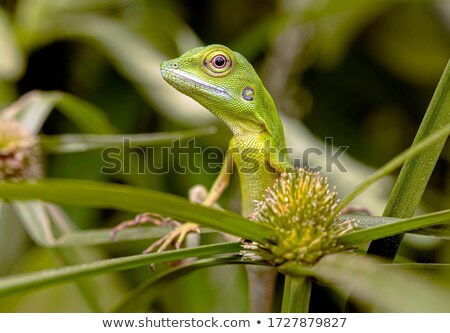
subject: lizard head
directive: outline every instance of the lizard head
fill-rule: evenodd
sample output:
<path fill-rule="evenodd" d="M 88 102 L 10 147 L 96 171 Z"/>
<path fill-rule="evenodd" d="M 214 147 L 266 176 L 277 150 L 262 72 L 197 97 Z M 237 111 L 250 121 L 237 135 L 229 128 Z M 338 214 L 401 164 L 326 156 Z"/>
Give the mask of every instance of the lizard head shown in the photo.
<path fill-rule="evenodd" d="M 194 48 L 177 58 L 162 62 L 160 66 L 162 78 L 182 93 L 194 99 L 227 124 L 235 135 L 251 132 L 272 131 L 279 131 L 271 127 L 279 126 L 279 118 L 273 101 L 250 63 L 240 54 L 222 45 L 215 44 L 204 47 Z"/>

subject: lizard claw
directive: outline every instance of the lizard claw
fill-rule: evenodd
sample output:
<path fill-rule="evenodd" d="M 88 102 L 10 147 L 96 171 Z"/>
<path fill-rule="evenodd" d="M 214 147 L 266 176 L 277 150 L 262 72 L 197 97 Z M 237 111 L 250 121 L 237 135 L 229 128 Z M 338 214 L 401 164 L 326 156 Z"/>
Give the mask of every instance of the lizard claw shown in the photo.
<path fill-rule="evenodd" d="M 181 224 L 173 230 L 148 247 L 147 249 L 142 252 L 145 254 L 150 253 L 157 249 L 156 253 L 162 252 L 172 243 L 175 249 L 179 249 L 186 236 L 189 232 L 193 232 L 200 233 L 199 225 L 192 223 L 188 222 L 184 224 Z M 152 271 L 155 271 L 155 264 L 154 263 L 150 264 Z"/>
<path fill-rule="evenodd" d="M 126 228 L 133 226 L 138 226 L 147 223 L 151 223 L 157 226 L 173 226 L 176 228 L 171 231 L 148 247 L 148 248 L 142 252 L 145 254 L 152 253 L 155 249 L 157 254 L 167 249 L 168 246 L 172 244 L 175 249 L 179 249 L 181 246 L 188 233 L 192 232 L 201 233 L 198 224 L 188 222 L 183 224 L 173 219 L 164 217 L 158 214 L 148 213 L 138 214 L 133 220 L 128 220 L 121 223 L 111 230 L 110 235 L 111 239 L 113 242 L 117 233 Z M 155 270 L 154 264 L 151 264 L 152 270 Z"/>
<path fill-rule="evenodd" d="M 188 223 L 178 225 L 175 229 L 170 232 L 151 245 L 143 252 L 144 254 L 153 252 L 157 248 L 156 254 L 162 252 L 171 244 L 177 249 L 179 249 L 187 234 L 191 232 L 201 233 L 198 225 L 194 223 L 186 222 Z"/>

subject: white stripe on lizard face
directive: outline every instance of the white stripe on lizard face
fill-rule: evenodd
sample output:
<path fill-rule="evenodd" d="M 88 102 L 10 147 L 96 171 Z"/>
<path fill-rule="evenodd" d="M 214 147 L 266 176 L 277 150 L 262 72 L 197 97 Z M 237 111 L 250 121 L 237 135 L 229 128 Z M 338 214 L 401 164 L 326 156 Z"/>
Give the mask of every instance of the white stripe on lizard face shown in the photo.
<path fill-rule="evenodd" d="M 172 75 L 179 79 L 198 85 L 217 94 L 221 95 L 224 97 L 231 98 L 231 95 L 223 88 L 212 85 L 201 79 L 197 77 L 183 71 L 177 69 L 167 68 L 165 69 L 161 69 L 161 73 L 164 78 L 169 78 L 170 81 L 170 75 Z"/>

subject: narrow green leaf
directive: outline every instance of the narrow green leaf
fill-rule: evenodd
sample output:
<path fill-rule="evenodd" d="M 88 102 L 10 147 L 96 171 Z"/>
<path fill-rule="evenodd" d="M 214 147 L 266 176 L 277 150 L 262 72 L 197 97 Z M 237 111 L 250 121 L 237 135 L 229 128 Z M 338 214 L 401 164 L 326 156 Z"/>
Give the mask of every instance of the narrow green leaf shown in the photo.
<path fill-rule="evenodd" d="M 113 184 L 83 180 L 46 180 L 35 184 L 27 183 L 16 184 L 12 183 L 4 183 L 0 188 L 0 198 L 12 200 L 23 200 L 38 199 L 60 204 L 77 205 L 89 207 L 112 208 L 135 213 L 152 212 L 183 221 L 192 221 L 201 225 L 239 236 L 243 238 L 261 242 L 272 236 L 273 230 L 267 227 L 247 219 L 235 213 L 215 209 L 191 203 L 186 199 L 169 194 L 125 185 Z"/>
<path fill-rule="evenodd" d="M 19 122 L 21 126 L 36 134 L 38 133 L 51 111 L 56 107 L 83 132 L 99 134 L 113 134 L 118 132 L 116 128 L 110 123 L 106 116 L 105 112 L 88 102 L 80 99 L 72 95 L 58 91 L 44 91 L 34 90 L 22 96 L 19 100 L 18 100 L 0 113 L 0 118 L 5 119 L 13 119 Z"/>
<path fill-rule="evenodd" d="M 447 139 L 447 135 L 437 140 L 425 150 L 421 150 L 419 154 L 413 156 L 409 156 L 402 168 L 389 198 L 387 205 L 382 216 L 409 218 L 413 215 L 421 199 L 442 150 Z M 449 60 L 418 131 L 414 140 L 411 150 L 413 150 L 420 145 L 420 143 L 435 134 L 446 125 L 450 125 L 450 60 Z M 399 235 L 391 238 L 378 240 L 369 245 L 368 254 L 380 255 L 386 258 L 394 259 L 403 235 Z"/>
<path fill-rule="evenodd" d="M 406 271 L 389 268 L 390 265 L 381 265 L 382 262 L 369 257 L 363 257 L 342 253 L 324 256 L 314 267 L 305 267 L 289 265 L 280 268 L 284 273 L 296 276 L 313 276 L 320 281 L 329 284 L 342 294 L 346 294 L 351 287 L 353 298 L 363 305 L 376 306 L 377 311 L 384 312 L 450 312 L 450 290 L 438 286 L 425 279 Z"/>
<path fill-rule="evenodd" d="M 401 218 L 384 217 L 380 216 L 348 215 L 339 215 L 339 220 L 343 222 L 349 219 L 353 219 L 356 224 L 356 230 L 362 229 L 366 229 L 382 225 L 391 223 L 402 220 Z M 443 221 L 443 224 L 438 224 L 428 227 L 422 227 L 419 229 L 405 231 L 409 233 L 438 237 L 446 239 L 450 237 L 450 225 L 448 221 Z"/>
<path fill-rule="evenodd" d="M 442 225 L 438 225 L 427 228 L 419 229 L 411 232 L 417 234 L 421 235 L 438 237 L 444 239 L 450 240 L 450 224 L 446 224 Z"/>
<path fill-rule="evenodd" d="M 35 134 L 39 132 L 43 124 L 59 99 L 59 95 L 55 94 L 46 93 L 36 90 L 34 90 L 24 95 L 14 103 L 1 111 L 0 115 L 0 119 L 11 119 L 17 121 L 22 127 Z"/>
<path fill-rule="evenodd" d="M 47 247 L 50 244 L 55 244 L 55 239 L 52 230 L 50 218 L 45 210 L 43 203 L 38 201 L 12 201 L 11 204 L 16 214 L 20 219 L 28 234 L 36 244 Z"/>
<path fill-rule="evenodd" d="M 52 248 L 109 244 L 114 243 L 111 238 L 110 229 L 103 229 L 77 230 L 64 228 L 61 230 L 61 222 L 52 221 L 55 214 L 49 214 L 48 207 L 55 207 L 45 203 L 37 201 L 12 201 L 11 205 L 28 233 L 35 243 L 43 247 Z M 114 239 L 115 243 L 127 241 L 158 239 L 167 234 L 172 228 L 152 226 L 154 227 L 127 228 L 118 233 Z M 214 230 L 202 228 L 201 233 L 210 233 Z M 55 235 L 53 230 L 60 230 L 60 235 Z"/>
<path fill-rule="evenodd" d="M 57 108 L 69 119 L 83 132 L 87 133 L 104 134 L 113 134 L 118 132 L 116 128 L 109 122 L 105 112 L 92 104 L 75 96 L 61 92 L 50 92 L 47 94 L 58 94 L 59 98 L 57 105 Z"/>
<path fill-rule="evenodd" d="M 376 226 L 368 228 L 368 229 L 352 231 L 339 237 L 340 242 L 348 244 L 356 244 L 402 233 L 418 229 L 432 226 L 445 223 L 449 223 L 450 219 L 450 210 L 446 210 L 440 212 L 428 214 L 412 218 L 392 221 L 391 223 Z"/>
<path fill-rule="evenodd" d="M 16 267 L 19 261 L 23 260 L 23 255 L 29 248 L 29 241 L 26 232 L 20 223 L 20 221 L 10 203 L 0 200 L 0 276 L 8 275 L 14 267 Z M 0 303 L 0 308 L 3 308 Z"/>
<path fill-rule="evenodd" d="M 154 254 L 145 254 L 99 261 L 90 263 L 40 271 L 35 273 L 28 273 L 0 278 L 0 296 L 8 295 L 16 292 L 34 289 L 76 279 L 83 277 L 116 271 L 129 269 L 166 261 L 173 261 L 193 257 L 239 252 L 241 249 L 241 242 L 235 242 L 203 246 L 192 248 L 170 251 Z"/>
<path fill-rule="evenodd" d="M 173 229 L 172 228 L 152 226 L 153 227 L 139 227 L 139 229 L 127 228 L 122 230 L 115 236 L 114 241 L 111 238 L 111 230 L 107 229 L 92 229 L 84 231 L 76 231 L 68 233 L 60 237 L 52 244 L 47 244 L 47 247 L 61 247 L 76 246 L 99 245 L 105 244 L 118 243 L 127 241 L 146 240 L 158 239 L 164 236 Z M 201 228 L 201 233 L 204 234 L 216 232 L 210 229 Z"/>
<path fill-rule="evenodd" d="M 75 134 L 55 135 L 49 136 L 41 135 L 39 140 L 44 151 L 51 153 L 64 153 L 83 152 L 91 150 L 113 147 L 117 147 L 123 149 L 125 145 L 125 140 L 128 140 L 133 147 L 152 146 L 171 143 L 175 140 L 196 137 L 203 135 L 215 134 L 215 127 L 202 128 L 183 131 L 156 133 L 129 134 L 107 135 L 85 134 Z"/>
<path fill-rule="evenodd" d="M 448 276 L 450 276 L 450 264 L 434 263 L 394 263 L 386 265 L 387 269 L 397 270 L 401 271 L 402 270 L 409 272 L 415 273 L 420 276 L 436 279 L 437 278 L 442 279 L 444 283 L 449 284 Z"/>
<path fill-rule="evenodd" d="M 50 245 L 52 247 L 80 246 L 87 245 L 94 245 L 109 244 L 113 243 L 111 237 L 110 230 L 100 229 L 91 229 L 91 230 L 71 232 L 58 238 L 56 242 Z M 148 239 L 158 239 L 170 232 L 171 228 L 158 227 L 140 227 L 139 230 L 132 228 L 127 228 L 118 233 L 114 239 L 114 242 L 132 241 Z"/>
<path fill-rule="evenodd" d="M 0 80 L 15 80 L 19 78 L 23 71 L 24 63 L 24 58 L 22 52 L 17 44 L 13 29 L 7 13 L 0 6 Z"/>

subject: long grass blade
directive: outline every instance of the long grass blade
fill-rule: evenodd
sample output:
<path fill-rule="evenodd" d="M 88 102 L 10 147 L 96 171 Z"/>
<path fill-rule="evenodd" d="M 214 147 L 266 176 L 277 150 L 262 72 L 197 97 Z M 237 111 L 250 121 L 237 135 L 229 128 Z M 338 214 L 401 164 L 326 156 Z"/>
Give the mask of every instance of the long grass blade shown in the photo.
<path fill-rule="evenodd" d="M 59 204 L 78 205 L 80 206 L 117 209 L 135 213 L 151 212 L 183 221 L 193 221 L 201 225 L 229 233 L 243 238 L 261 242 L 272 236 L 273 230 L 267 227 L 247 219 L 235 213 L 215 209 L 191 203 L 186 199 L 169 194 L 131 186 L 83 180 L 46 180 L 35 184 L 27 183 L 16 184 L 12 183 L 5 183 L 0 188 L 0 198 L 12 200 L 23 200 L 38 199 Z"/>
<path fill-rule="evenodd" d="M 170 143 L 176 140 L 212 134 L 215 133 L 215 127 L 208 127 L 190 130 L 159 133 L 125 134 L 110 135 L 96 134 L 83 134 L 43 135 L 40 136 L 40 143 L 43 150 L 49 153 L 67 153 L 82 152 L 113 147 L 117 147 L 125 150 L 125 139 L 134 147 L 152 146 Z"/>
<path fill-rule="evenodd" d="M 145 254 L 119 258 L 98 261 L 90 263 L 40 271 L 35 273 L 28 273 L 0 278 L 0 296 L 8 295 L 16 292 L 34 289 L 67 281 L 71 281 L 83 277 L 101 274 L 104 273 L 129 269 L 166 261 L 173 261 L 193 257 L 208 256 L 218 254 L 233 253 L 241 251 L 241 242 L 235 242 L 203 246 L 164 252 L 155 254 Z"/>

